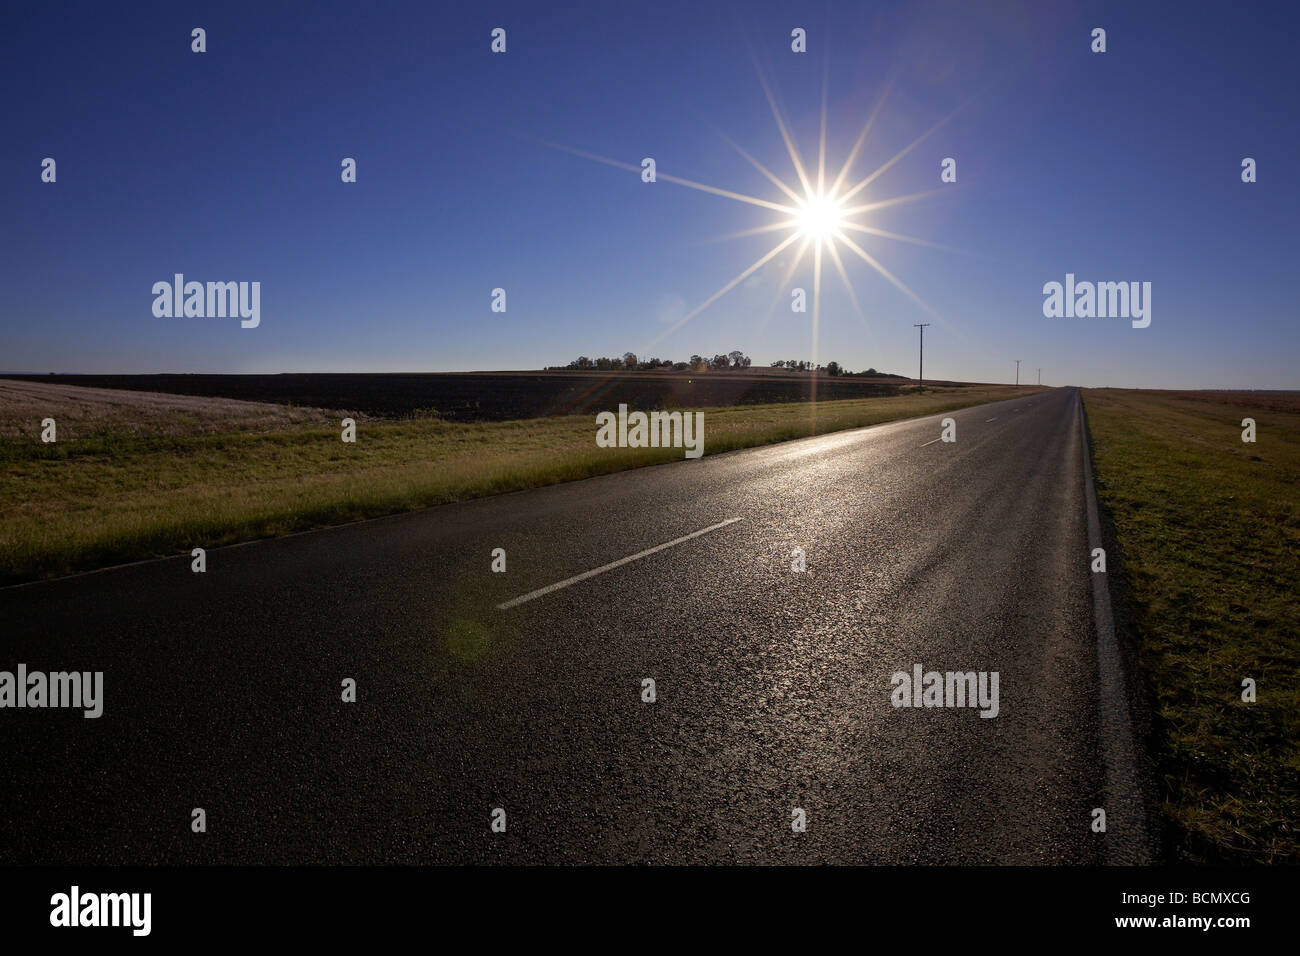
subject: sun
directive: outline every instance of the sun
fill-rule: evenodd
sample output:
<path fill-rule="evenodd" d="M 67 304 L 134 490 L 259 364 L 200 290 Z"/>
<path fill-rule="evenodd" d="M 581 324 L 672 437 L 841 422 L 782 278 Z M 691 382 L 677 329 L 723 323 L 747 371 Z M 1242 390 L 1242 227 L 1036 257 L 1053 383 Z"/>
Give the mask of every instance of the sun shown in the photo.
<path fill-rule="evenodd" d="M 810 196 L 803 204 L 795 218 L 799 235 L 820 241 L 831 238 L 843 225 L 844 210 L 841 204 L 828 196 L 819 193 Z"/>
<path fill-rule="evenodd" d="M 773 294 L 768 312 L 769 316 L 807 255 L 812 259 L 811 321 L 812 357 L 816 359 L 820 319 L 823 267 L 828 264 L 838 273 L 856 315 L 869 326 L 840 252 L 853 254 L 933 318 L 946 325 L 945 319 L 855 240 L 852 233 L 951 252 L 962 252 L 944 245 L 884 230 L 857 220 L 859 216 L 939 195 L 944 189 L 935 189 L 866 202 L 859 194 L 957 114 L 966 103 L 961 104 L 875 170 L 851 186 L 847 180 L 891 88 L 884 88 L 837 174 L 831 177 L 826 170 L 828 73 L 824 72 L 818 150 L 815 165 L 805 164 L 759 63 L 755 61 L 759 80 L 798 181 L 783 180 L 723 132 L 722 137 L 789 200 L 762 198 L 668 174 L 647 158 L 638 165 L 545 140 L 535 140 L 542 145 L 636 174 L 642 184 L 664 181 L 768 210 L 776 215 L 773 221 L 718 237 L 732 239 L 781 232 L 788 233 L 766 253 L 661 332 L 645 348 L 653 348 L 791 247 L 793 252 Z"/>

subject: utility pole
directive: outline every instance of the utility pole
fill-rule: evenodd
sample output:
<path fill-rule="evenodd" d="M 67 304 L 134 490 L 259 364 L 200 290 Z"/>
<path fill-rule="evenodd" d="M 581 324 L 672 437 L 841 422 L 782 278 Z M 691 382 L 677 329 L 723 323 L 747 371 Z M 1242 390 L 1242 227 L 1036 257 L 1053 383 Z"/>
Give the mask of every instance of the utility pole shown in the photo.
<path fill-rule="evenodd" d="M 1016 387 L 1018 387 L 1019 367 L 1022 360 L 1015 360 L 1016 364 Z"/>
<path fill-rule="evenodd" d="M 918 393 L 923 392 L 923 342 L 924 328 L 930 325 L 930 323 L 913 324 L 920 330 L 920 355 L 918 373 Z"/>
<path fill-rule="evenodd" d="M 1038 371 L 1038 378 L 1037 383 L 1040 387 L 1041 385 L 1041 368 L 1040 368 L 1036 371 Z"/>

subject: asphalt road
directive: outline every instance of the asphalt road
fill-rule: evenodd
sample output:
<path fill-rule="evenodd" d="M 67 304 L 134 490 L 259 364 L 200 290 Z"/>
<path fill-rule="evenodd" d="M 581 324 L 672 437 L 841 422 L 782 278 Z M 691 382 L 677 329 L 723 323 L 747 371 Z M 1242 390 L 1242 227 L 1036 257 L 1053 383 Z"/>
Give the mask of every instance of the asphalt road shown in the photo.
<path fill-rule="evenodd" d="M 0 710 L 0 740 L 5 768 L 0 861 L 40 863 L 397 862 L 599 862 L 1090 863 L 1104 859 L 1102 838 L 1090 831 L 1091 808 L 1103 805 L 1097 667 L 1076 391 L 1063 389 L 955 412 L 957 442 L 941 442 L 939 415 L 682 462 L 210 552 L 201 576 L 182 557 L 0 591 L 4 669 L 104 671 L 103 717 L 53 710 Z M 988 719 L 972 708 L 893 708 L 891 674 L 924 670 L 999 672 L 999 715 Z M 738 520 L 503 610 L 497 605 L 731 519 Z M 496 547 L 507 549 L 507 573 L 489 570 Z M 358 702 L 341 701 L 343 678 L 357 680 Z M 206 810 L 207 833 L 191 832 L 194 807 Z M 642 702 L 642 679 L 656 680 L 657 702 Z M 793 548 L 806 551 L 807 572 L 791 571 Z M 794 807 L 806 811 L 807 832 L 791 831 Z M 506 832 L 490 831 L 493 809 L 505 809 Z"/>

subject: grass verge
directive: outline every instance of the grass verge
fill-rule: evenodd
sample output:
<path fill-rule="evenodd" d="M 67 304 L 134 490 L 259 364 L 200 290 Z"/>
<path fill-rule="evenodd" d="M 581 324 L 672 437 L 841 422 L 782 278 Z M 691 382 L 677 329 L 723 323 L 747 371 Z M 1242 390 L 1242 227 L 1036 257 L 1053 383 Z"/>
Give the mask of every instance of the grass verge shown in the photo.
<path fill-rule="evenodd" d="M 1300 564 L 1300 397 L 1262 393 L 1165 393 L 1105 389 L 1085 391 L 1099 496 L 1114 522 L 1119 554 L 1111 569 L 1119 571 L 1127 598 L 1126 621 L 1154 704 L 1158 767 L 1174 860 L 1217 863 L 1300 862 L 1300 647 L 1300 608 L 1296 589 Z M 1242 442 L 1243 418 L 1257 421 L 1257 442 Z M 1256 681 L 1257 701 L 1243 702 L 1243 679 Z"/>
<path fill-rule="evenodd" d="M 255 416 L 257 424 L 214 433 L 209 422 L 188 425 L 195 411 L 151 407 L 147 429 L 129 406 L 108 415 L 99 407 L 69 405 L 54 444 L 41 444 L 37 433 L 0 433 L 0 583 L 14 583 L 148 557 L 188 552 L 193 546 L 211 547 L 682 459 L 682 449 L 603 449 L 596 447 L 594 415 L 494 423 L 452 423 L 429 418 L 359 421 L 355 445 L 341 442 L 337 419 L 267 425 L 275 416 Z M 805 403 L 710 408 L 705 411 L 705 455 L 965 407 L 1033 391 L 1006 387 L 962 387 L 876 398 L 827 402 L 813 407 Z M 9 409 L 14 420 L 40 422 L 43 413 L 37 407 Z"/>

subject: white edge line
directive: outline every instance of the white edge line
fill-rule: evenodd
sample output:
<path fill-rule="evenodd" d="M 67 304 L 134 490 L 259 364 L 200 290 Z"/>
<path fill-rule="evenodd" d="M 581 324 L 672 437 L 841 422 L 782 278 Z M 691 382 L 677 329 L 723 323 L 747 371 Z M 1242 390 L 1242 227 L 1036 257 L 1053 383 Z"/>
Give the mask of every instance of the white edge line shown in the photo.
<path fill-rule="evenodd" d="M 1135 739 L 1129 709 L 1123 661 L 1118 647 L 1107 572 L 1090 572 L 1098 659 L 1098 713 L 1102 731 L 1100 745 L 1110 818 L 1118 824 L 1104 845 L 1108 863 L 1115 864 L 1149 864 L 1151 860 L 1147 835 L 1145 797 L 1139 780 Z M 1093 478 L 1086 411 L 1080 390 L 1076 390 L 1075 397 L 1079 436 L 1082 446 L 1082 474 L 1084 486 L 1087 533 L 1090 547 L 1104 547 L 1097 496 Z"/>
<path fill-rule="evenodd" d="M 591 570 L 528 593 L 497 605 L 497 610 L 506 610 L 545 595 L 606 572 L 631 562 L 742 520 L 740 517 L 735 517 L 639 552 Z"/>
<path fill-rule="evenodd" d="M 941 438 L 938 438 L 931 441 L 922 444 L 920 447 L 925 447 L 936 442 L 941 440 Z"/>
<path fill-rule="evenodd" d="M 994 417 L 986 420 L 985 419 L 986 423 L 991 422 L 996 420 L 996 416 Z"/>

